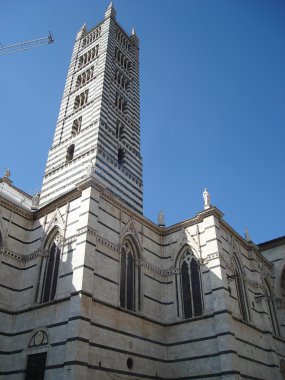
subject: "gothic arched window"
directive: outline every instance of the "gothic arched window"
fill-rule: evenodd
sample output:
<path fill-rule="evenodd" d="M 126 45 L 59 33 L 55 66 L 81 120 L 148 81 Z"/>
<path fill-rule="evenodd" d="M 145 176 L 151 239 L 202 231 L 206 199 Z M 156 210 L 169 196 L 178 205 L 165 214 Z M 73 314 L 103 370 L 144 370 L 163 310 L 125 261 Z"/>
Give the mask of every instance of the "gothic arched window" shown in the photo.
<path fill-rule="evenodd" d="M 199 264 L 196 259 L 190 251 L 187 251 L 183 257 L 181 263 L 181 286 L 182 306 L 183 314 L 184 318 L 190 318 L 202 315 L 203 311 L 202 295 L 201 284 L 200 271 Z"/>
<path fill-rule="evenodd" d="M 269 316 L 273 330 L 274 334 L 276 335 L 280 335 L 279 327 L 277 317 L 274 303 L 271 290 L 267 280 L 265 280 L 265 291 L 267 304 L 268 308 Z"/>
<path fill-rule="evenodd" d="M 118 162 L 119 166 L 122 166 L 124 163 L 124 155 L 125 157 L 124 150 L 121 148 L 119 148 L 118 153 Z"/>
<path fill-rule="evenodd" d="M 55 297 L 57 284 L 59 267 L 61 251 L 60 246 L 60 236 L 58 233 L 50 243 L 48 251 L 48 257 L 45 269 L 41 298 L 41 302 L 45 302 L 52 301 Z"/>
<path fill-rule="evenodd" d="M 236 293 L 240 311 L 241 316 L 243 320 L 247 321 L 249 318 L 249 316 L 247 304 L 247 300 L 244 285 L 243 276 L 240 264 L 237 258 L 235 256 L 234 258 L 234 275 L 233 277 L 235 281 Z"/>
<path fill-rule="evenodd" d="M 136 300 L 136 280 L 140 279 L 136 279 L 135 262 L 135 250 L 133 244 L 128 240 L 126 240 L 123 245 L 121 251 L 120 281 L 120 306 L 129 310 L 135 310 Z M 138 274 L 139 277 L 139 271 Z"/>
<path fill-rule="evenodd" d="M 67 150 L 66 158 L 66 162 L 69 162 L 73 160 L 74 154 L 75 145 L 73 144 L 69 146 Z"/>

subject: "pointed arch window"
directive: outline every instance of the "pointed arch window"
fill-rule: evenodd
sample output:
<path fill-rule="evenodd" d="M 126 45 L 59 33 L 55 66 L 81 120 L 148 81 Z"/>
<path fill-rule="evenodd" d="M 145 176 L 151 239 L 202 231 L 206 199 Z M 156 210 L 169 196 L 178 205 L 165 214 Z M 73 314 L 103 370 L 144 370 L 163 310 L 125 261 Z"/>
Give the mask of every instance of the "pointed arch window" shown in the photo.
<path fill-rule="evenodd" d="M 61 251 L 60 244 L 60 236 L 58 233 L 54 238 L 49 245 L 48 253 L 48 257 L 46 265 L 44 274 L 42 291 L 41 296 L 41 303 L 52 301 L 55 297 L 57 284 L 59 267 Z"/>
<path fill-rule="evenodd" d="M 124 160 L 125 156 L 124 150 L 121 148 L 119 148 L 118 153 L 118 165 L 121 166 L 124 164 Z"/>
<path fill-rule="evenodd" d="M 182 259 L 180 268 L 181 272 L 181 288 L 182 306 L 183 314 L 184 318 L 190 318 L 202 315 L 203 311 L 202 293 L 201 284 L 201 280 L 199 264 L 197 260 L 191 252 L 187 251 Z"/>
<path fill-rule="evenodd" d="M 140 308 L 139 295 L 139 285 L 140 275 L 138 269 L 136 275 L 135 260 L 136 256 L 134 245 L 128 240 L 126 240 L 123 245 L 121 251 L 120 276 L 120 306 L 129 310 L 136 310 L 136 303 L 138 308 Z M 135 296 L 137 292 L 137 297 Z"/>
<path fill-rule="evenodd" d="M 268 307 L 269 314 L 273 330 L 273 331 L 276 336 L 281 334 L 280 333 L 279 326 L 276 313 L 275 307 L 273 299 L 271 290 L 269 285 L 266 279 L 265 280 L 265 287 L 266 299 Z"/>
<path fill-rule="evenodd" d="M 245 289 L 244 284 L 243 275 L 240 264 L 235 255 L 234 257 L 234 275 L 233 277 L 235 281 L 236 293 L 239 306 L 240 313 L 243 320 L 247 321 L 249 320 L 248 305 Z"/>
<path fill-rule="evenodd" d="M 67 150 L 66 158 L 66 162 L 69 162 L 73 160 L 75 145 L 73 144 L 69 146 Z"/>

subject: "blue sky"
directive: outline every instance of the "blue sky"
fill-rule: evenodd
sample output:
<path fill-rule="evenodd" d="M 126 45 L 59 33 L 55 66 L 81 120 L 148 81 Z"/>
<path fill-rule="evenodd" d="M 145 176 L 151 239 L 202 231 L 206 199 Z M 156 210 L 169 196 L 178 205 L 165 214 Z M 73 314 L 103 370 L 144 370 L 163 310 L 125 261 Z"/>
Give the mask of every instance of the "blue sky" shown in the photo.
<path fill-rule="evenodd" d="M 279 0 L 115 0 L 118 22 L 129 32 L 134 25 L 140 39 L 141 91 L 141 137 L 144 172 L 144 215 L 156 222 L 159 210 L 164 209 L 167 226 L 192 217 L 203 208 L 202 193 L 205 186 L 209 189 L 212 201 L 225 215 L 225 219 L 235 230 L 243 235 L 244 227 L 248 227 L 252 239 L 257 243 L 284 235 L 285 189 L 284 165 L 285 161 L 284 141 L 285 99 L 285 2 Z M 50 29 L 55 37 L 55 44 L 11 55 L 0 57 L 0 72 L 1 88 L 0 97 L 1 129 L 0 174 L 9 166 L 14 184 L 31 194 L 40 189 L 48 150 L 51 145 L 75 35 L 85 21 L 89 29 L 102 20 L 110 0 L 48 0 L 0 0 L 0 44 L 6 45 L 46 36 Z"/>

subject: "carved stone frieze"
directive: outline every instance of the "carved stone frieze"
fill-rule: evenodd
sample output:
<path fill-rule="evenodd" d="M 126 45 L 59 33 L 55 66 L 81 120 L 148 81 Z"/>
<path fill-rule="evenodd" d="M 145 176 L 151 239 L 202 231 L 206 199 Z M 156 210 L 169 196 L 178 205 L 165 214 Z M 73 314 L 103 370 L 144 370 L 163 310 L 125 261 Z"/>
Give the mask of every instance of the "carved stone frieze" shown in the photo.
<path fill-rule="evenodd" d="M 95 230 L 92 227 L 86 226 L 84 227 L 83 227 L 77 230 L 77 235 L 86 234 L 84 233 L 90 234 L 94 236 L 98 235 L 97 234 Z"/>
<path fill-rule="evenodd" d="M 119 251 L 119 247 L 115 245 L 106 239 L 101 236 L 97 235 L 97 242 L 98 242 L 106 246 L 114 251 L 118 252 Z"/>
<path fill-rule="evenodd" d="M 220 258 L 220 259 L 224 259 L 221 253 L 220 252 L 216 252 L 214 253 L 208 254 L 206 258 L 203 261 L 204 265 L 205 264 L 209 263 L 209 261 L 214 260 Z"/>
<path fill-rule="evenodd" d="M 16 260 L 19 262 L 27 262 L 32 260 L 39 256 L 46 256 L 48 255 L 48 251 L 42 250 L 38 250 L 28 255 L 19 254 L 9 250 L 9 249 L 3 247 L 1 248 L 0 249 L 0 254 L 7 256 Z"/>
<path fill-rule="evenodd" d="M 167 269 L 169 270 L 164 270 L 157 267 L 145 261 L 144 263 L 144 267 L 152 271 L 152 272 L 160 274 L 162 276 L 169 276 L 173 274 L 173 268 Z"/>

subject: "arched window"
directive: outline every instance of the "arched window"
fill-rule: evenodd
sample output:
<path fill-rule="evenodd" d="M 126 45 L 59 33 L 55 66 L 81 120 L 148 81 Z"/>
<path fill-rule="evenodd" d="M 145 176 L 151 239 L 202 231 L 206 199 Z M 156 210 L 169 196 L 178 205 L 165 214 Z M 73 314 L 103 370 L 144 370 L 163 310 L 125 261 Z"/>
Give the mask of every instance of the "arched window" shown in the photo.
<path fill-rule="evenodd" d="M 240 264 L 237 258 L 234 255 L 234 275 L 233 277 L 235 281 L 236 293 L 239 306 L 240 313 L 243 320 L 248 321 L 249 319 L 248 306 L 246 294 L 244 286 L 243 275 Z"/>
<path fill-rule="evenodd" d="M 269 315 L 274 334 L 276 335 L 280 335 L 279 327 L 274 303 L 271 290 L 267 280 L 265 280 L 265 286 L 266 300 L 267 302 Z"/>
<path fill-rule="evenodd" d="M 3 243 L 1 232 L 0 233 L 0 247 L 2 247 L 2 243 Z"/>
<path fill-rule="evenodd" d="M 140 273 L 138 269 L 136 273 L 135 259 L 136 257 L 134 244 L 130 240 L 126 240 L 123 245 L 121 251 L 120 274 L 120 306 L 129 310 L 135 310 L 136 308 L 140 308 L 139 291 Z M 137 292 L 137 298 L 136 295 L 136 290 Z"/>
<path fill-rule="evenodd" d="M 75 145 L 73 144 L 69 146 L 67 150 L 66 158 L 66 162 L 68 162 L 72 160 L 74 155 L 74 151 Z"/>
<path fill-rule="evenodd" d="M 82 120 L 82 116 L 80 116 L 80 117 L 74 120 L 72 126 L 72 130 L 71 132 L 72 136 L 73 136 L 80 132 L 81 128 Z"/>
<path fill-rule="evenodd" d="M 202 315 L 203 311 L 202 295 L 201 284 L 200 271 L 199 264 L 194 256 L 191 251 L 186 251 L 182 258 L 180 267 L 181 275 L 181 287 L 182 309 L 184 318 L 190 318 Z"/>
<path fill-rule="evenodd" d="M 118 163 L 121 167 L 124 163 L 124 150 L 121 148 L 119 148 L 118 153 Z"/>
<path fill-rule="evenodd" d="M 41 302 L 47 302 L 52 300 L 55 298 L 57 283 L 59 267 L 61 251 L 60 246 L 60 236 L 58 233 L 52 240 L 49 245 L 48 252 L 48 257 L 46 265 L 44 274 L 42 291 L 41 296 Z"/>

